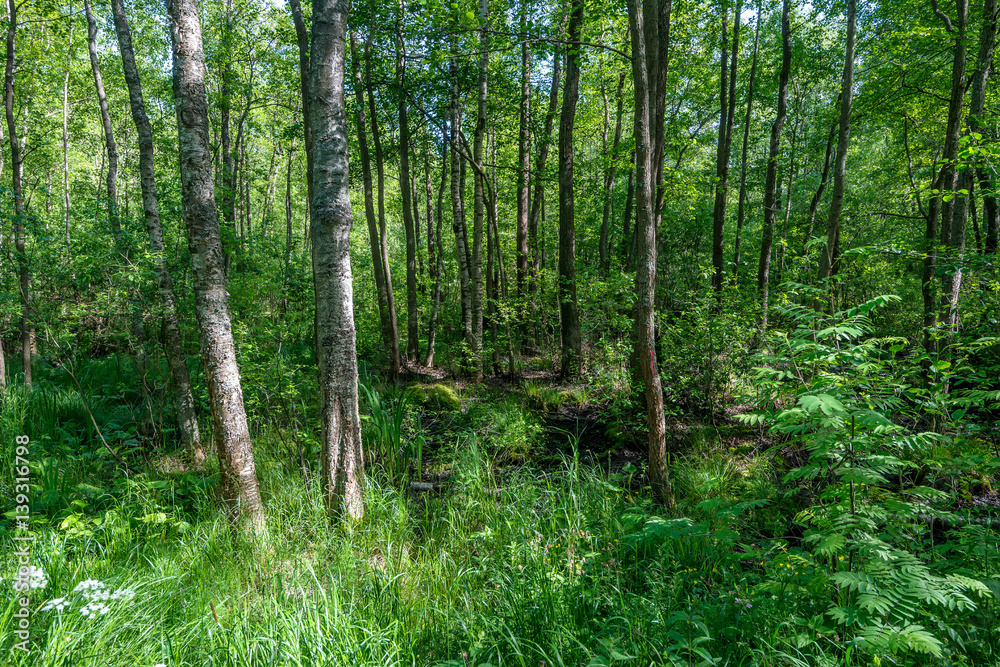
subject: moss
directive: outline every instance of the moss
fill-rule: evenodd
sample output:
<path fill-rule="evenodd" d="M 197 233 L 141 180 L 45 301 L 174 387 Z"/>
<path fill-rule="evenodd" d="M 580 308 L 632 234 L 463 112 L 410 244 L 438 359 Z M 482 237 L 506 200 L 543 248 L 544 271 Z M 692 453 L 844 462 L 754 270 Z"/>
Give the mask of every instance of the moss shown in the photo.
<path fill-rule="evenodd" d="M 459 410 L 462 402 L 452 388 L 443 384 L 416 384 L 408 388 L 407 392 L 410 398 L 416 403 L 428 407 L 434 407 L 443 410 Z"/>

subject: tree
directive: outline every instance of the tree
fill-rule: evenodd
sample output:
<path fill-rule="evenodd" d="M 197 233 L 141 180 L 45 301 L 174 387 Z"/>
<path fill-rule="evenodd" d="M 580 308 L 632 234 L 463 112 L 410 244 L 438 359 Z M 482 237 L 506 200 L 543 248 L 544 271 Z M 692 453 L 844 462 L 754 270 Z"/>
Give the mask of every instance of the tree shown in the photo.
<path fill-rule="evenodd" d="M 89 0 L 83 0 L 88 27 L 88 48 L 104 133 L 105 142 L 108 158 L 108 168 L 106 180 L 106 193 L 108 200 L 108 209 L 110 225 L 116 242 L 120 242 L 122 234 L 117 208 L 117 189 L 116 184 L 118 172 L 118 153 L 117 144 L 114 138 L 107 99 L 97 53 L 97 27 L 91 11 Z"/>
<path fill-rule="evenodd" d="M 560 307 L 561 355 L 561 372 L 564 377 L 573 378 L 582 373 L 583 355 L 576 287 L 574 168 L 573 130 L 579 93 L 579 65 L 581 50 L 581 33 L 584 11 L 584 1 L 573 0 L 568 28 L 569 49 L 567 54 L 566 71 L 559 131 L 559 260 L 558 291 Z"/>
<path fill-rule="evenodd" d="M 787 92 L 791 61 L 790 25 L 789 20 L 790 0 L 784 0 L 781 20 L 782 60 L 778 88 L 777 113 L 771 129 L 764 195 L 764 218 L 760 258 L 758 269 L 757 284 L 761 297 L 760 332 L 765 332 L 767 327 L 770 289 L 770 269 L 777 200 L 778 176 L 778 165 L 781 149 L 781 136 L 787 108 Z"/>
<path fill-rule="evenodd" d="M 756 22 L 753 53 L 747 90 L 747 98 L 741 155 L 741 163 L 740 184 L 736 228 L 734 237 L 733 276 L 734 281 L 738 278 L 741 259 L 740 255 L 742 234 L 745 217 L 746 187 L 748 144 L 754 95 L 754 87 L 759 48 L 760 28 L 762 17 L 762 2 L 758 2 L 756 13 Z"/>
<path fill-rule="evenodd" d="M 222 500 L 228 505 L 232 518 L 249 531 L 261 533 L 265 530 L 265 516 L 258 485 L 231 325 L 223 262 L 218 213 L 214 196 L 211 155 L 209 144 L 208 109 L 204 75 L 205 71 L 200 21 L 195 0 L 167 0 L 173 54 L 173 85 L 177 120 L 182 203 L 191 260 L 199 338 L 213 418 L 213 433 L 220 464 Z"/>
<path fill-rule="evenodd" d="M 826 244 L 820 257 L 819 280 L 828 279 L 836 273 L 839 255 L 840 222 L 846 185 L 846 169 L 847 153 L 850 141 L 850 124 L 854 82 L 855 51 L 857 24 L 857 0 L 848 0 L 847 32 L 845 47 L 845 57 L 840 99 L 840 122 L 836 158 L 834 168 L 834 178 L 830 211 L 827 222 L 827 237 Z M 966 0 L 957 0 L 961 3 Z"/>
<path fill-rule="evenodd" d="M 656 163 L 657 154 L 663 155 L 656 147 L 657 132 L 650 126 L 660 102 L 661 90 L 665 95 L 665 84 L 661 87 L 656 80 L 665 78 L 668 63 L 661 55 L 667 53 L 660 40 L 669 39 L 670 0 L 630 0 L 628 7 L 632 48 L 632 66 L 635 106 L 634 133 L 636 147 L 635 195 L 637 248 L 635 285 L 636 299 L 634 326 L 634 355 L 643 380 L 648 434 L 649 474 L 653 492 L 660 501 L 669 504 L 673 502 L 667 467 L 666 437 L 662 387 L 656 358 L 655 339 L 655 296 L 657 261 L 655 200 L 659 167 Z"/>
<path fill-rule="evenodd" d="M 182 442 L 199 465 L 205 460 L 191 387 L 191 383 L 179 327 L 172 279 L 166 260 L 162 228 L 160 220 L 155 177 L 153 137 L 149 119 L 146 113 L 141 84 L 135 61 L 132 39 L 123 0 L 112 0 L 111 4 L 125 80 L 128 88 L 132 115 L 137 132 L 140 156 L 140 180 L 145 218 L 154 264 L 158 291 L 163 311 L 164 351 L 170 372 L 178 425 Z"/>
<path fill-rule="evenodd" d="M 399 152 L 399 185 L 402 198 L 402 214 L 406 239 L 407 326 L 407 355 L 414 364 L 419 361 L 419 347 L 416 262 L 417 248 L 417 241 L 412 210 L 409 157 L 410 149 L 410 136 L 407 109 L 406 84 L 406 60 L 403 19 L 405 15 L 405 0 L 400 0 L 399 21 L 397 25 L 396 53 L 396 70 L 398 94 Z"/>
<path fill-rule="evenodd" d="M 388 262 L 388 257 L 375 213 L 370 154 L 367 140 L 365 90 L 362 78 L 360 60 L 358 55 L 356 33 L 352 32 L 350 38 L 355 83 L 354 88 L 356 98 L 358 149 L 361 161 L 365 208 L 381 326 L 383 345 L 390 364 L 392 376 L 394 380 L 398 377 L 401 365 L 399 355 L 398 330 L 391 290 L 391 282 L 387 281 L 386 267 Z"/>
<path fill-rule="evenodd" d="M 350 233 L 353 223 L 349 194 L 348 143 L 343 85 L 346 43 L 346 23 L 350 0 L 315 0 L 313 7 L 310 76 L 308 110 L 313 136 L 312 260 L 316 299 L 316 346 L 321 398 L 320 411 L 322 422 L 322 482 L 328 511 L 360 518 L 364 512 L 363 494 L 364 474 L 358 399 L 358 379 L 350 256 Z"/>
<path fill-rule="evenodd" d="M 739 36 L 742 4 L 737 0 L 734 16 L 733 37 L 731 51 L 731 64 L 727 58 L 729 49 L 727 45 L 728 25 L 726 0 L 723 0 L 722 31 L 722 43 L 720 63 L 720 114 L 716 166 L 716 182 L 715 203 L 713 211 L 713 263 L 714 271 L 712 285 L 720 300 L 723 283 L 724 261 L 723 257 L 724 243 L 724 232 L 730 155 L 736 96 L 736 80 L 739 46 Z"/>
<path fill-rule="evenodd" d="M 22 306 L 21 321 L 21 337 L 23 380 L 25 387 L 30 389 L 32 384 L 32 370 L 31 366 L 34 331 L 30 320 L 31 310 L 30 302 L 31 284 L 27 255 L 25 251 L 25 226 L 26 208 L 24 202 L 22 183 L 23 160 L 14 110 L 15 64 L 15 45 L 18 22 L 17 12 L 18 6 L 16 0 L 8 0 L 8 27 L 6 45 L 5 90 L 5 111 L 11 155 L 12 187 L 14 202 L 14 212 L 13 229 L 18 270 L 18 284 Z"/>

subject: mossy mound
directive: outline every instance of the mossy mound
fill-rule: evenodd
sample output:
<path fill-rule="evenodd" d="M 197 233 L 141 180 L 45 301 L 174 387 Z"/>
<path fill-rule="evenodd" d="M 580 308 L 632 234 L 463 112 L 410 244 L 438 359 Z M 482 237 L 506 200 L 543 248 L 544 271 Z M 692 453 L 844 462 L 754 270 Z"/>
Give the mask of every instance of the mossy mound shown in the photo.
<path fill-rule="evenodd" d="M 413 402 L 426 407 L 432 407 L 443 410 L 461 410 L 461 402 L 453 388 L 443 384 L 417 384 L 410 386 L 407 390 L 407 394 Z"/>

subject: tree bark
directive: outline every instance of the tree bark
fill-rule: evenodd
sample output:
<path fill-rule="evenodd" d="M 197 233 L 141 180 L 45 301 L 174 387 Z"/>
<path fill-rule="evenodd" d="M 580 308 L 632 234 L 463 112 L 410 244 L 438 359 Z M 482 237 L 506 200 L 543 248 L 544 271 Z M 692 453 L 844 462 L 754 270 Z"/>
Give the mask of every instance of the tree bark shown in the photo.
<path fill-rule="evenodd" d="M 416 259 L 417 249 L 417 235 L 412 214 L 412 207 L 409 160 L 410 142 L 405 86 L 406 82 L 406 58 L 403 34 L 402 18 L 405 14 L 405 0 L 399 0 L 400 23 L 397 27 L 396 46 L 397 50 L 396 59 L 398 94 L 399 150 L 399 184 L 402 200 L 402 214 L 406 239 L 407 328 L 407 355 L 410 361 L 417 363 L 420 358 L 418 324 Z"/>
<path fill-rule="evenodd" d="M 521 54 L 521 80 L 519 113 L 518 163 L 519 167 L 517 185 L 516 266 L 516 284 L 519 301 L 523 302 L 527 293 L 527 287 L 529 259 L 528 233 L 530 209 L 529 199 L 530 187 L 530 90 L 531 52 L 527 30 L 527 19 L 528 7 L 527 0 L 522 1 L 520 22 L 522 35 Z"/>
<path fill-rule="evenodd" d="M 807 252 L 815 226 L 815 218 L 818 207 L 826 187 L 828 180 L 832 152 L 833 140 L 837 133 L 837 125 L 834 125 L 828 134 L 822 171 L 819 185 L 811 200 L 808 215 L 808 226 L 804 237 L 803 254 Z"/>
<path fill-rule="evenodd" d="M 358 379 L 350 256 L 350 233 L 353 222 L 349 192 L 348 139 L 343 87 L 346 39 L 346 21 L 350 5 L 349 0 L 314 0 L 308 112 L 313 133 L 312 257 L 316 299 L 316 343 L 321 401 L 322 435 L 322 481 L 326 505 L 331 514 L 345 513 L 355 519 L 363 517 L 364 469 L 358 401 Z"/>
<path fill-rule="evenodd" d="M 747 105 L 745 117 L 741 158 L 741 164 L 740 185 L 736 228 L 734 238 L 733 273 L 734 283 L 738 278 L 741 259 L 741 247 L 742 231 L 745 219 L 746 185 L 748 144 L 751 120 L 751 113 L 754 97 L 754 87 L 759 48 L 762 3 L 758 1 L 753 53 L 747 92 Z"/>
<path fill-rule="evenodd" d="M 368 96 L 367 100 L 372 136 L 372 144 L 374 149 L 377 181 L 378 245 L 381 257 L 387 309 L 390 356 L 393 381 L 398 377 L 401 366 L 398 323 L 389 258 L 385 212 L 385 186 L 383 150 L 372 81 L 372 43 L 370 35 L 365 44 L 365 85 Z"/>
<path fill-rule="evenodd" d="M 71 204 L 69 158 L 69 138 L 68 127 L 69 111 L 68 90 L 73 58 L 73 33 L 75 22 L 70 20 L 69 27 L 67 60 L 63 86 L 62 131 L 64 211 L 65 221 L 65 237 L 67 254 L 71 254 Z"/>
<path fill-rule="evenodd" d="M 541 254 L 539 250 L 538 233 L 539 218 L 545 198 L 545 171 L 556 112 L 558 108 L 561 71 L 561 59 L 560 46 L 562 35 L 560 30 L 560 40 L 556 44 L 553 56 L 553 65 L 548 104 L 544 122 L 544 130 L 537 143 L 537 153 L 534 178 L 534 189 L 531 196 L 531 209 L 528 222 L 528 241 L 531 258 L 528 274 L 528 290 L 530 294 L 538 293 L 538 277 L 541 267 Z M 533 315 L 532 319 L 536 322 L 537 303 L 533 297 L 530 310 Z M 537 329 L 533 326 L 528 329 L 537 344 Z"/>
<path fill-rule="evenodd" d="M 560 306 L 561 336 L 561 373 L 564 378 L 577 378 L 582 372 L 583 356 L 576 286 L 574 174 L 574 160 L 573 133 L 579 90 L 579 67 L 581 32 L 584 12 L 584 1 L 573 0 L 568 29 L 569 50 L 567 54 L 566 73 L 560 122 L 559 139 L 559 233 L 558 290 Z"/>
<path fill-rule="evenodd" d="M 457 62 L 452 57 L 449 71 L 451 82 L 451 113 L 450 132 L 451 174 L 452 224 L 456 242 L 456 252 L 458 261 L 464 338 L 469 351 L 474 350 L 474 338 L 472 318 L 472 292 L 470 274 L 471 259 L 467 237 L 464 201 L 464 167 L 461 156 L 460 139 L 462 117 Z"/>
<path fill-rule="evenodd" d="M 473 147 L 473 162 L 481 168 L 474 170 L 474 201 L 473 234 L 471 253 L 470 277 L 473 333 L 471 349 L 473 358 L 472 378 L 474 382 L 480 382 L 483 377 L 483 341 L 485 293 L 482 266 L 484 225 L 486 213 L 484 176 L 481 172 L 483 161 L 483 143 L 485 138 L 487 106 L 489 53 L 488 8 L 487 0 L 480 0 L 479 17 L 480 24 L 479 49 L 479 66 L 477 92 L 477 122 L 474 130 Z"/>
<path fill-rule="evenodd" d="M 140 181 L 146 225 L 153 260 L 158 292 L 163 310 L 164 350 L 170 372 L 179 432 L 182 442 L 197 464 L 202 464 L 206 457 L 201 440 L 188 369 L 179 326 L 172 280 L 165 256 L 165 247 L 158 207 L 155 176 L 153 136 L 149 119 L 147 115 L 140 80 L 135 61 L 132 39 L 123 0 L 112 0 L 111 4 L 119 47 L 122 59 L 124 76 L 128 89 L 132 116 L 138 132 Z"/>
<path fill-rule="evenodd" d="M 739 38 L 742 4 L 737 0 L 734 15 L 733 38 L 731 50 L 728 45 L 728 21 L 727 14 L 728 6 L 724 4 L 722 20 L 722 45 L 720 63 L 720 117 L 717 150 L 716 188 L 713 215 L 713 261 L 714 273 L 712 283 L 717 299 L 721 300 L 724 269 L 724 234 L 729 172 L 729 165 L 736 96 L 736 81 L 739 47 Z"/>
<path fill-rule="evenodd" d="M 391 301 L 391 283 L 387 283 L 385 266 L 388 259 L 384 251 L 375 211 L 370 155 L 367 140 L 365 90 L 362 80 L 360 60 L 358 56 L 356 33 L 352 32 L 350 37 L 355 83 L 354 87 L 357 105 L 357 127 L 359 154 L 361 159 L 365 204 L 365 208 L 382 331 L 383 345 L 390 363 L 392 379 L 395 382 L 399 375 L 401 363 L 399 355 L 397 320 L 392 316 Z"/>
<path fill-rule="evenodd" d="M 614 136 L 612 143 L 611 160 L 606 172 L 604 180 L 604 203 L 599 245 L 601 273 L 607 274 L 610 269 L 610 216 L 621 137 L 624 101 L 623 92 L 627 71 L 623 68 L 619 74 L 619 79 L 616 93 L 617 99 L 616 118 Z"/>
<path fill-rule="evenodd" d="M 760 332 L 765 333 L 768 319 L 770 268 L 775 220 L 776 196 L 778 185 L 778 165 L 781 149 L 781 136 L 787 108 L 787 91 L 791 60 L 790 25 L 789 20 L 790 0 L 784 0 L 782 15 L 782 62 L 779 78 L 777 113 L 771 129 L 768 160 L 766 173 L 764 199 L 764 218 L 760 259 L 758 269 L 757 285 L 761 296 L 761 307 Z"/>
<path fill-rule="evenodd" d="M 436 251 L 433 255 L 434 287 L 432 301 L 432 308 L 428 328 L 428 351 L 423 365 L 433 368 L 438 316 L 441 300 L 441 292 L 443 276 L 443 243 L 442 236 L 443 214 L 443 201 L 447 183 L 449 152 L 447 142 L 447 135 L 444 139 L 445 144 L 443 149 L 441 181 L 439 186 L 437 202 L 436 229 L 434 244 L 429 243 L 429 247 L 435 247 Z M 431 205 L 431 183 L 428 169 L 427 187 L 428 213 L 428 226 L 430 237 Z"/>
<path fill-rule="evenodd" d="M 289 5 L 296 33 L 299 56 L 300 84 L 300 91 L 304 106 L 307 102 L 309 95 L 309 73 L 310 69 L 309 48 L 309 37 L 302 13 L 300 0 L 289 0 Z M 311 202 L 313 189 L 312 179 L 313 167 L 312 143 L 313 145 L 312 132 L 308 112 L 305 112 L 303 119 L 304 141 L 307 163 L 307 200 Z"/>
<path fill-rule="evenodd" d="M 665 504 L 673 504 L 667 465 L 665 422 L 662 391 L 655 350 L 655 294 L 657 263 L 655 200 L 657 171 L 654 161 L 652 120 L 661 90 L 651 86 L 649 69 L 650 53 L 659 51 L 660 21 L 670 21 L 669 9 L 662 13 L 656 0 L 629 0 L 628 7 L 633 57 L 632 64 L 635 103 L 634 134 L 636 145 L 635 195 L 636 203 L 637 268 L 635 281 L 636 301 L 634 332 L 634 354 L 643 380 L 647 417 L 650 483 L 657 498 Z M 665 78 L 665 71 L 657 75 Z"/>
<path fill-rule="evenodd" d="M 173 86 L 177 119 L 182 201 L 192 265 L 193 284 L 200 343 L 213 416 L 213 432 L 220 464 L 221 496 L 233 518 L 247 530 L 259 533 L 264 532 L 266 519 L 261 501 L 242 393 L 241 382 L 232 333 L 223 264 L 218 213 L 215 202 L 209 143 L 208 111 L 201 29 L 195 0 L 167 0 L 173 51 Z"/>
<path fill-rule="evenodd" d="M 24 386 L 30 390 L 32 385 L 32 370 L 31 365 L 34 331 L 31 322 L 30 294 L 31 282 L 25 247 L 25 234 L 24 218 L 26 214 L 23 196 L 22 183 L 23 158 L 14 115 L 15 53 L 16 30 L 18 25 L 16 0 L 8 0 L 8 26 L 6 46 L 5 87 L 5 112 L 11 153 L 12 183 L 14 202 L 14 212 L 13 229 L 18 270 L 18 282 L 22 306 L 21 329 L 21 337 L 23 380 Z"/>
<path fill-rule="evenodd" d="M 122 232 L 117 210 L 117 191 L 116 186 L 118 167 L 118 152 L 111 123 L 107 98 L 100 69 L 96 45 L 97 29 L 91 10 L 89 0 L 84 0 L 84 6 L 88 27 L 88 49 L 98 100 L 108 158 L 108 170 L 106 176 L 106 192 L 108 200 L 108 208 L 109 220 L 113 235 L 116 242 L 121 242 Z"/>
<path fill-rule="evenodd" d="M 850 121 L 853 93 L 857 20 L 857 0 L 848 0 L 848 17 L 844 67 L 840 101 L 841 101 L 839 134 L 837 148 L 837 155 L 834 168 L 834 178 L 830 212 L 827 223 L 827 241 L 820 258 L 819 277 L 821 281 L 826 280 L 837 273 L 839 261 L 839 243 L 841 216 L 846 184 L 846 166 L 850 137 Z M 957 0 L 962 3 L 967 0 Z"/>

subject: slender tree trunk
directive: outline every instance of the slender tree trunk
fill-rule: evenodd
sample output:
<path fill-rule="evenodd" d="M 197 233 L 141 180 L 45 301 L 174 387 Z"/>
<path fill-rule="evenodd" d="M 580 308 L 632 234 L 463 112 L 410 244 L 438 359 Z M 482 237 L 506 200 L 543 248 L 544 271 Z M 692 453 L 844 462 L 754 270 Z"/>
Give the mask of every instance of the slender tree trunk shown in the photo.
<path fill-rule="evenodd" d="M 623 216 L 623 238 L 622 257 L 624 258 L 623 267 L 627 272 L 633 270 L 634 247 L 636 240 L 635 229 L 630 229 L 634 203 L 635 168 L 634 170 L 635 157 L 633 154 L 633 168 L 629 170 L 627 181 L 625 210 Z"/>
<path fill-rule="evenodd" d="M 265 190 L 263 203 L 261 209 L 261 216 L 262 234 L 267 237 L 267 222 L 270 209 L 273 204 L 273 200 L 275 191 L 276 161 L 280 148 L 280 142 L 275 140 L 271 153 Z"/>
<path fill-rule="evenodd" d="M 537 154 L 535 166 L 534 189 L 531 198 L 531 209 L 528 222 L 528 240 L 531 257 L 528 280 L 528 292 L 533 295 L 539 291 L 538 278 L 542 265 L 538 236 L 539 220 L 545 197 L 545 171 L 555 116 L 558 108 L 562 61 L 560 43 L 557 42 L 553 57 L 553 65 L 548 104 L 544 122 L 544 130 L 537 143 Z M 537 323 L 538 305 L 536 299 L 532 298 L 530 308 L 533 322 Z M 536 343 L 538 342 L 537 327 L 533 326 L 529 328 L 529 333 Z M 560 42 L 563 35 L 560 29 Z"/>
<path fill-rule="evenodd" d="M 442 236 L 443 214 L 443 201 L 447 183 L 449 151 L 447 143 L 447 136 L 445 136 L 442 160 L 442 171 L 437 200 L 436 231 L 433 246 L 429 243 L 430 247 L 436 247 L 434 266 L 434 288 L 432 302 L 432 309 L 428 327 L 428 351 L 423 365 L 433 368 L 438 315 L 441 299 L 441 291 L 443 275 L 443 243 Z M 427 191 L 429 228 L 432 217 L 431 212 L 431 186 L 428 170 Z"/>
<path fill-rule="evenodd" d="M 823 167 L 819 185 L 811 200 L 808 215 L 808 226 L 804 237 L 803 254 L 808 253 L 808 245 L 811 240 L 815 225 L 815 217 L 828 180 L 831 154 L 832 154 L 833 139 L 836 135 L 838 126 L 834 125 L 829 132 L 825 152 Z"/>
<path fill-rule="evenodd" d="M 399 186 L 402 198 L 402 214 L 406 239 L 407 328 L 407 358 L 416 364 L 420 359 L 418 321 L 416 259 L 417 251 L 417 235 L 412 214 L 412 209 L 409 158 L 410 142 L 406 98 L 406 59 L 402 20 L 405 15 L 405 0 L 399 0 L 400 23 L 397 27 L 396 48 L 396 62 L 398 94 L 399 150 Z"/>
<path fill-rule="evenodd" d="M 222 21 L 220 52 L 222 60 L 222 70 L 220 78 L 220 117 L 223 170 L 222 183 L 222 213 L 224 222 L 232 226 L 235 234 L 236 230 L 235 189 L 235 171 L 231 133 L 232 91 L 233 86 L 232 75 L 232 42 L 233 0 L 225 0 Z M 229 257 L 227 252 L 225 256 L 226 269 L 228 273 Z"/>
<path fill-rule="evenodd" d="M 480 173 L 483 163 L 483 146 L 486 128 L 489 53 L 488 10 L 487 0 L 480 0 L 479 19 L 481 26 L 479 40 L 479 66 L 477 92 L 477 120 L 474 132 L 472 160 L 481 168 L 474 171 L 474 208 L 470 274 L 473 337 L 471 346 L 473 358 L 473 382 L 479 382 L 483 378 L 483 340 L 485 299 L 482 266 L 483 241 L 486 211 L 484 174 Z"/>
<path fill-rule="evenodd" d="M 385 294 L 387 309 L 390 357 L 394 382 L 398 376 L 402 363 L 399 348 L 399 338 L 398 321 L 389 259 L 385 210 L 385 184 L 383 151 L 372 80 L 372 70 L 371 37 L 365 42 L 365 85 L 368 97 L 367 101 L 372 135 L 372 141 L 375 157 L 377 181 L 377 205 L 379 238 L 378 245 L 381 256 L 381 264 L 384 275 Z"/>
<path fill-rule="evenodd" d="M 294 249 L 293 220 L 293 206 L 291 193 L 292 189 L 292 172 L 293 156 L 295 148 L 295 137 L 293 136 L 290 141 L 286 158 L 285 210 L 286 224 L 286 234 L 285 257 L 286 272 L 291 261 L 291 257 Z"/>
<path fill-rule="evenodd" d="M 167 0 L 173 50 L 173 86 L 177 119 L 182 202 L 191 259 L 196 312 L 199 326 L 199 336 L 213 417 L 213 433 L 220 463 L 221 497 L 236 520 L 255 533 L 264 532 L 266 520 L 260 496 L 232 333 L 223 265 L 219 223 L 213 188 L 204 59 L 200 23 L 195 0 Z"/>
<path fill-rule="evenodd" d="M 471 258 L 468 245 L 463 192 L 465 188 L 464 167 L 459 146 L 460 142 L 462 111 L 460 105 L 458 72 L 456 60 L 452 58 L 450 67 L 451 89 L 451 110 L 450 133 L 451 175 L 450 185 L 452 204 L 452 223 L 456 244 L 456 253 L 458 261 L 464 339 L 469 350 L 473 350 L 472 293 L 470 274 Z"/>
<path fill-rule="evenodd" d="M 569 52 L 567 56 L 566 73 L 560 122 L 559 141 L 559 276 L 558 292 L 560 304 L 561 336 L 561 371 L 563 377 L 574 378 L 582 374 L 583 356 L 576 287 L 574 176 L 574 158 L 573 133 L 579 90 L 579 53 L 584 10 L 584 0 L 573 0 L 568 30 Z"/>
<path fill-rule="evenodd" d="M 736 228 L 734 238 L 733 277 L 734 283 L 737 279 L 739 274 L 742 231 L 745 220 L 746 186 L 748 143 L 751 120 L 751 113 L 754 97 L 754 88 L 759 48 L 760 27 L 762 18 L 762 4 L 758 1 L 753 53 L 747 92 L 747 107 L 745 116 L 741 157 L 741 164 L 740 185 Z"/>
<path fill-rule="evenodd" d="M 673 504 L 668 475 L 663 397 L 655 350 L 655 294 L 657 263 L 655 199 L 657 168 L 654 161 L 652 120 L 660 92 L 651 83 L 649 70 L 650 52 L 659 52 L 661 31 L 660 21 L 669 21 L 669 11 L 661 12 L 656 0 L 630 0 L 628 6 L 633 57 L 632 64 L 635 103 L 634 132 L 636 147 L 635 195 L 636 199 L 636 234 L 638 242 L 635 285 L 636 301 L 634 332 L 634 352 L 643 382 L 647 416 L 650 482 L 655 495 L 662 503 Z"/>
<path fill-rule="evenodd" d="M 188 369 L 179 326 L 172 280 L 165 256 L 165 248 L 158 207 L 155 176 L 153 135 L 145 107 L 141 85 L 135 61 L 132 39 L 123 0 L 112 0 L 111 4 L 119 47 L 122 59 L 124 76 L 128 88 L 132 115 L 137 130 L 140 159 L 140 180 L 146 225 L 153 259 L 158 291 L 163 311 L 164 350 L 170 372 L 179 432 L 183 443 L 197 464 L 202 464 L 206 457 L 201 440 Z"/>
<path fill-rule="evenodd" d="M 68 90 L 73 58 L 73 34 L 75 22 L 70 20 L 68 37 L 69 45 L 63 85 L 62 130 L 63 165 L 63 181 L 65 228 L 65 237 L 67 254 L 71 254 L 71 204 L 69 158 L 69 140 L 68 125 L 69 113 Z M 72 5 L 69 10 L 72 14 Z"/>
<path fill-rule="evenodd" d="M 790 25 L 789 20 L 790 0 L 784 0 L 782 15 L 782 62 L 779 78 L 777 114 L 771 130 L 764 196 L 764 222 L 757 284 L 761 297 L 761 308 L 760 331 L 765 333 L 768 321 L 770 269 L 776 210 L 776 195 L 778 187 L 778 171 L 781 148 L 781 136 L 787 108 L 787 91 L 791 60 Z"/>
<path fill-rule="evenodd" d="M 398 331 L 395 318 L 390 315 L 391 284 L 387 284 L 385 265 L 387 258 L 383 251 L 382 240 L 375 212 L 371 162 L 367 140 L 366 119 L 365 88 L 362 81 L 361 66 L 358 55 L 356 34 L 352 31 L 350 39 L 355 82 L 354 88 L 356 97 L 358 146 L 361 160 L 365 203 L 365 208 L 377 295 L 384 348 L 390 363 L 392 377 L 394 382 L 398 377 L 401 367 L 398 346 Z"/>
<path fill-rule="evenodd" d="M 32 372 L 31 363 L 34 333 L 30 317 L 30 276 L 25 249 L 25 238 L 26 232 L 24 224 L 25 210 L 22 187 L 22 155 L 14 114 L 15 54 L 15 40 L 18 23 L 17 18 L 17 0 L 8 0 L 8 26 L 6 48 L 5 87 L 5 111 L 11 155 L 12 183 L 14 202 L 14 212 L 13 229 L 18 271 L 18 281 L 22 306 L 21 329 L 21 338 L 23 377 L 24 386 L 30 390 L 32 383 Z"/>
<path fill-rule="evenodd" d="M 604 180 L 604 203 L 600 236 L 600 263 L 602 273 L 607 274 L 610 269 L 610 217 L 620 144 L 621 140 L 624 100 L 623 92 L 627 71 L 623 68 L 619 74 L 619 79 L 616 94 L 617 98 L 616 119 L 611 155 L 611 160 L 606 172 Z"/>
<path fill-rule="evenodd" d="M 793 122 L 789 148 L 789 168 L 784 203 L 784 211 L 781 235 L 777 253 L 778 265 L 778 271 L 777 280 L 779 284 L 782 282 L 785 271 L 785 261 L 787 246 L 787 240 L 792 202 L 792 190 L 795 173 L 795 158 L 798 132 L 801 121 Z M 796 96 L 796 102 L 798 107 L 798 96 Z"/>
<path fill-rule="evenodd" d="M 289 0 L 288 4 L 291 12 L 298 45 L 300 78 L 300 91 L 304 105 L 309 98 L 310 61 L 309 52 L 309 37 L 302 13 L 300 0 Z M 313 186 L 312 180 L 313 168 L 313 159 L 312 146 L 313 142 L 311 126 L 308 112 L 305 110 L 303 118 L 304 142 L 307 161 L 307 201 L 312 202 Z"/>
<path fill-rule="evenodd" d="M 996 35 L 998 6 L 996 0 L 984 0 L 979 49 L 975 68 L 971 75 L 970 100 L 967 124 L 969 134 L 985 135 L 987 127 L 983 117 L 984 113 L 987 83 L 991 72 Z M 973 187 L 976 176 L 976 169 L 970 165 L 962 171 L 959 180 L 959 188 L 955 198 L 955 213 L 953 217 L 951 235 L 952 247 L 958 260 L 956 268 L 951 275 L 950 294 L 948 295 L 949 309 L 947 320 L 953 330 L 957 325 L 962 277 L 961 263 L 964 253 L 966 230 L 965 220 L 970 201 L 974 206 Z M 975 209 L 973 208 L 973 221 L 975 229 L 976 247 L 980 246 L 979 230 L 975 220 Z M 959 26 L 961 32 L 963 26 L 960 19 Z"/>
<path fill-rule="evenodd" d="M 847 34 L 841 96 L 840 123 L 836 159 L 834 167 L 834 178 L 830 212 L 827 222 L 827 241 L 820 258 L 819 279 L 825 280 L 836 274 L 839 261 L 839 242 L 841 218 L 846 182 L 846 165 L 850 136 L 850 119 L 853 95 L 857 17 L 857 0 L 848 0 Z M 967 0 L 957 0 L 962 3 Z"/>
<path fill-rule="evenodd" d="M 974 234 L 976 254 L 980 255 L 983 254 L 981 233 L 977 213 L 976 199 L 974 195 L 975 179 L 970 182 L 969 197 L 969 210 Z"/>
<path fill-rule="evenodd" d="M 728 6 L 724 3 L 722 21 L 722 45 L 720 63 L 720 114 L 717 155 L 716 187 L 713 214 L 713 260 L 714 272 L 712 284 L 720 303 L 724 271 L 724 234 L 729 172 L 729 164 L 736 97 L 736 81 L 739 47 L 739 38 L 742 3 L 737 0 L 734 15 L 733 37 L 731 51 L 728 45 L 728 21 L 727 14 Z"/>
<path fill-rule="evenodd" d="M 522 0 L 520 21 L 522 36 L 521 86 L 520 91 L 519 120 L 518 161 L 519 168 L 517 184 L 516 269 L 516 281 L 518 300 L 524 302 L 527 292 L 529 258 L 528 233 L 530 209 L 529 199 L 530 187 L 530 90 L 531 52 L 527 30 L 527 19 L 528 7 L 527 0 Z"/>
<path fill-rule="evenodd" d="M 88 47 L 93 75 L 95 83 L 108 158 L 108 170 L 106 176 L 106 190 L 110 225 L 116 241 L 121 241 L 121 228 L 117 212 L 117 194 L 116 185 L 118 166 L 118 152 L 112 129 L 107 98 L 100 69 L 96 45 L 97 29 L 91 10 L 89 0 L 84 0 L 84 5 L 88 26 Z"/>
<path fill-rule="evenodd" d="M 364 469 L 358 401 L 358 379 L 350 256 L 350 233 L 353 222 L 349 192 L 348 142 L 343 83 L 344 77 L 346 24 L 350 0 L 314 0 L 308 113 L 313 131 L 313 153 L 312 259 L 316 298 L 316 344 L 321 398 L 322 438 L 322 482 L 327 509 L 332 513 L 345 513 L 355 519 L 363 517 Z"/>

